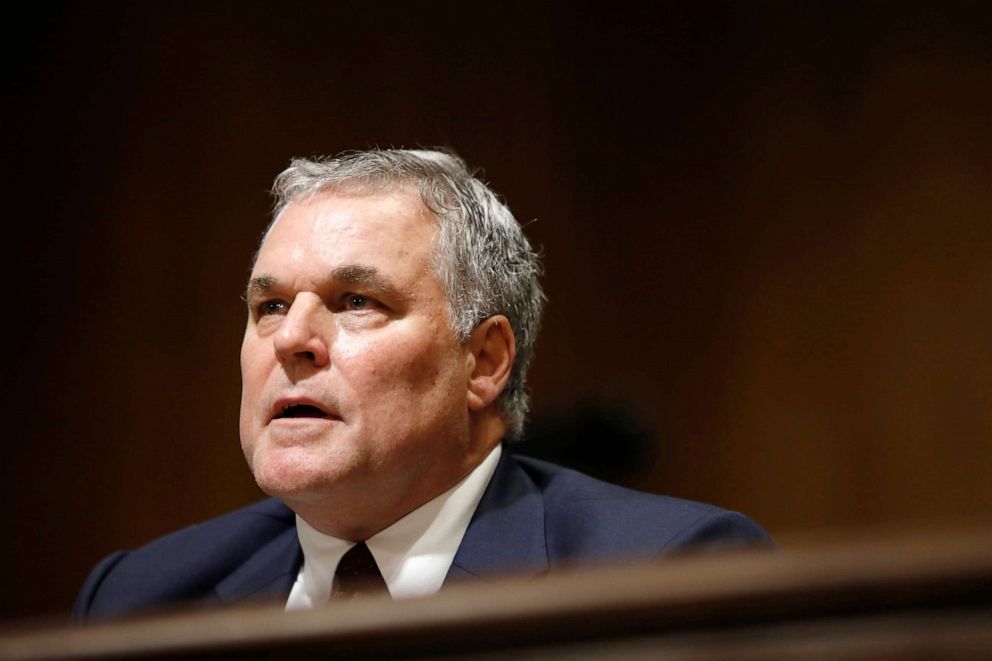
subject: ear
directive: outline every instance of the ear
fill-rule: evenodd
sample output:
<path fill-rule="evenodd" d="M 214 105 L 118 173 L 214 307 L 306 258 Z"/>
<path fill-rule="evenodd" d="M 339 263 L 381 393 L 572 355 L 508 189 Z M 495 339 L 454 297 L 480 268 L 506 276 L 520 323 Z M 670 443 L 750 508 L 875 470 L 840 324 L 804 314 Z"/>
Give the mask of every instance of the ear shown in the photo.
<path fill-rule="evenodd" d="M 471 370 L 468 383 L 468 399 L 469 409 L 473 411 L 481 411 L 493 403 L 504 389 L 509 379 L 516 353 L 515 338 L 509 321 L 504 315 L 496 315 L 485 320 L 474 329 L 468 343 L 471 356 L 470 363 Z"/>

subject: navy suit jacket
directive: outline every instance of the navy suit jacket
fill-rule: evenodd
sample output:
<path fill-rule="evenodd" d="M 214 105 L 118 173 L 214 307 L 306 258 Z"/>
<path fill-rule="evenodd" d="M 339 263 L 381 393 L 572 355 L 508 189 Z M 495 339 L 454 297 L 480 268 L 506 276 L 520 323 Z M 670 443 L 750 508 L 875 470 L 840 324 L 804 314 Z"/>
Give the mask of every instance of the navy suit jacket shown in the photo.
<path fill-rule="evenodd" d="M 743 515 L 703 504 L 628 490 L 549 463 L 514 456 L 505 451 L 471 521 L 444 582 L 509 574 L 537 575 L 568 566 L 634 560 L 645 560 L 692 548 L 706 548 L 773 543 L 765 530 Z M 292 511 L 277 500 L 269 499 L 201 524 L 164 536 L 135 551 L 120 551 L 104 559 L 88 577 L 75 604 L 74 619 L 80 622 L 148 611 L 185 603 L 224 605 L 259 599 L 286 600 L 303 560 Z"/>

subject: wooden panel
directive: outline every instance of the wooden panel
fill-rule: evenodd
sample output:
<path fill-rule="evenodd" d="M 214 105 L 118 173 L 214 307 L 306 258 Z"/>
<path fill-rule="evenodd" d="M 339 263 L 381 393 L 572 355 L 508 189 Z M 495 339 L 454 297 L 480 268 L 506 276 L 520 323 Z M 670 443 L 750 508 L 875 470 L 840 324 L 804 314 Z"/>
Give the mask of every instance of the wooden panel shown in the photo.
<path fill-rule="evenodd" d="M 0 489 L 11 541 L 0 550 L 0 618 L 66 611 L 87 571 L 105 555 L 258 498 L 237 444 L 238 362 L 246 266 L 268 213 L 267 186 L 289 157 L 373 145 L 449 144 L 484 171 L 544 249 L 550 305 L 533 372 L 534 418 L 558 444 L 571 443 L 594 471 L 626 447 L 619 479 L 630 485 L 743 510 L 779 536 L 796 530 L 992 519 L 992 222 L 992 5 L 986 3 L 682 2 L 578 10 L 567 2 L 516 9 L 499 3 L 466 3 L 429 9 L 363 2 L 306 3 L 289 11 L 277 3 L 42 3 L 24 11 L 5 36 L 6 269 L 8 350 L 3 363 L 5 422 Z M 590 408 L 606 421 L 587 425 Z"/>
<path fill-rule="evenodd" d="M 702 658 L 787 658 L 786 653 L 823 653 L 828 658 L 871 658 L 876 653 L 910 654 L 909 659 L 944 650 L 954 658 L 968 658 L 979 651 L 992 652 L 987 624 L 992 611 L 992 533 L 945 533 L 921 538 L 881 538 L 837 545 L 820 545 L 787 552 L 768 552 L 675 559 L 662 565 L 606 569 L 557 575 L 524 581 L 517 579 L 456 586 L 432 598 L 395 602 L 377 597 L 287 614 L 280 606 L 146 617 L 76 629 L 11 632 L 0 638 L 0 656 L 9 659 L 134 656 L 177 657 L 249 654 L 260 656 L 453 656 L 484 653 L 554 653 L 567 656 L 598 652 L 614 657 L 643 656 L 656 649 L 684 659 L 698 652 Z"/>

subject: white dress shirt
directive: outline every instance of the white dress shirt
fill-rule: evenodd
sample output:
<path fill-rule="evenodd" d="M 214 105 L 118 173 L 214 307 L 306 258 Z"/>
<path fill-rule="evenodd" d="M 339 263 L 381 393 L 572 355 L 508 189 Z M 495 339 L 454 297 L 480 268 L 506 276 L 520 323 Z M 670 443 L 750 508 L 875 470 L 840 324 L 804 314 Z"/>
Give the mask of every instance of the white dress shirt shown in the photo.
<path fill-rule="evenodd" d="M 425 596 L 436 593 L 441 587 L 474 512 L 495 470 L 501 454 L 501 448 L 499 444 L 468 476 L 452 488 L 413 511 L 365 541 L 394 599 Z M 330 597 L 335 571 L 342 557 L 355 543 L 320 533 L 297 515 L 296 525 L 304 560 L 286 604 L 286 610 L 304 609 L 327 603 Z"/>

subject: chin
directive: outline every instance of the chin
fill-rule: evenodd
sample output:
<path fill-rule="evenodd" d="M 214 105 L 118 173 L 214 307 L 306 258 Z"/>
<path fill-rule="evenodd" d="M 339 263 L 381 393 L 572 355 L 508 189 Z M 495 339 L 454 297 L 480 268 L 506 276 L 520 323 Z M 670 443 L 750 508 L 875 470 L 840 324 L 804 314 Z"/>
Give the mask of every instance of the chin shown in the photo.
<path fill-rule="evenodd" d="M 304 452 L 282 451 L 274 453 L 255 453 L 250 463 L 251 470 L 260 489 L 268 495 L 283 500 L 306 500 L 321 494 L 326 494 L 333 486 L 330 471 L 318 469 L 319 464 Z"/>

